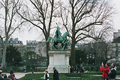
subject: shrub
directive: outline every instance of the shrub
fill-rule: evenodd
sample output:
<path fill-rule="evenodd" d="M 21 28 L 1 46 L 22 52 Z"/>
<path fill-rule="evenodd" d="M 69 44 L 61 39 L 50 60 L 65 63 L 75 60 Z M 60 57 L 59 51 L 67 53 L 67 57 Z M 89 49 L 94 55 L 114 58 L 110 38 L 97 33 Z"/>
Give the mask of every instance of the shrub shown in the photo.
<path fill-rule="evenodd" d="M 2 68 L 3 72 L 9 72 L 11 67 L 14 73 L 15 72 L 19 72 L 20 70 L 18 66 L 10 66 Z"/>

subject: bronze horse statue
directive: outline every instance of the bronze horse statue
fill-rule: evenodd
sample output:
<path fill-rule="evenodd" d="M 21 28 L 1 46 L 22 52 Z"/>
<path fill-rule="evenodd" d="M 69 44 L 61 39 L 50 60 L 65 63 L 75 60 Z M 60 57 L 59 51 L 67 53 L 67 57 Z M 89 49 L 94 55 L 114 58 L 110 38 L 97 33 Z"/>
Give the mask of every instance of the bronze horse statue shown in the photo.
<path fill-rule="evenodd" d="M 62 47 L 62 50 L 67 50 L 69 48 L 67 47 L 68 45 L 71 46 L 70 42 L 71 41 L 67 39 L 67 37 L 71 37 L 69 33 L 70 32 L 66 32 L 61 36 L 60 32 L 61 33 L 59 30 L 59 28 L 57 28 L 56 33 L 54 37 L 49 37 L 47 41 L 45 42 L 50 42 L 52 39 L 52 43 L 50 49 L 51 51 L 53 46 L 58 50 L 59 49 L 55 46 L 59 43 L 61 43 Z"/>

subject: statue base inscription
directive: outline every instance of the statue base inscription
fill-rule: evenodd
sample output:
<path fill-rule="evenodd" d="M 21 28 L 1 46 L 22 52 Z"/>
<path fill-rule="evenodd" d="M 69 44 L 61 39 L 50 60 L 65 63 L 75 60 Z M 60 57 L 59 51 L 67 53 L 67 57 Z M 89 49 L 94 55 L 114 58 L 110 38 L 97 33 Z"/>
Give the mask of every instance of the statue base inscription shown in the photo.
<path fill-rule="evenodd" d="M 60 73 L 69 73 L 70 71 L 69 59 L 70 55 L 70 51 L 50 51 L 48 52 L 49 56 L 49 62 L 48 71 L 49 73 L 53 73 L 53 67 L 55 67 L 58 71 Z"/>

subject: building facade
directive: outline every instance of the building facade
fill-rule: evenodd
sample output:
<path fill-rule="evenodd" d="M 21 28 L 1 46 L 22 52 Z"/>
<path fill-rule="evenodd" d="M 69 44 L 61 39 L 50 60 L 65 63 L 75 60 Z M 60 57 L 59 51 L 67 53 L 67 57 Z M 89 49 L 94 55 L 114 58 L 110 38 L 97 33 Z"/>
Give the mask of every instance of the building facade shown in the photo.
<path fill-rule="evenodd" d="M 19 40 L 17 39 L 19 38 L 10 38 L 8 41 L 8 45 L 7 43 L 8 46 L 11 45 L 17 48 L 18 50 L 21 54 L 22 57 L 24 52 L 23 42 Z"/>
<path fill-rule="evenodd" d="M 41 64 L 41 66 L 47 66 L 47 57 L 46 46 L 46 42 L 38 42 L 38 46 L 37 44 L 36 49 L 35 51 L 36 53 L 37 54 L 42 57 Z"/>
<path fill-rule="evenodd" d="M 26 42 L 26 51 L 35 51 L 36 49 L 36 45 L 37 47 L 38 43 L 36 40 L 30 41 L 32 40 Z"/>
<path fill-rule="evenodd" d="M 11 46 L 9 45 L 16 47 L 21 54 L 21 56 L 23 56 L 24 50 L 23 44 L 22 41 L 18 40 L 18 38 L 10 38 L 7 43 L 7 46 Z M 0 64 L 2 61 L 2 54 L 3 52 L 2 41 L 0 41 L 1 42 L 0 45 Z"/>
<path fill-rule="evenodd" d="M 7 43 L 7 46 L 13 45 L 12 46 L 16 47 L 21 54 L 21 57 L 23 57 L 24 53 L 29 51 L 33 51 L 37 54 L 38 54 L 40 58 L 41 56 L 41 61 L 40 59 L 41 63 L 40 65 L 45 66 L 47 65 L 47 61 L 46 48 L 46 42 L 37 42 L 36 40 L 32 40 L 28 41 L 27 39 L 26 44 L 27 45 L 23 45 L 23 42 L 19 40 L 17 39 L 19 38 L 10 38 Z M 0 66 L 1 64 L 2 60 L 2 56 L 3 50 L 2 52 L 3 49 L 0 43 Z"/>

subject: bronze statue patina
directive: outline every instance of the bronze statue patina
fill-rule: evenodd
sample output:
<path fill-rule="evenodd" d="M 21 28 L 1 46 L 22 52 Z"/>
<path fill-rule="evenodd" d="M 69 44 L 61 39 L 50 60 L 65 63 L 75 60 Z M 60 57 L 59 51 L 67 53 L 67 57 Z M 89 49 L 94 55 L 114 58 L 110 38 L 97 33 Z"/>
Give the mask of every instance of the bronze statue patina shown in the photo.
<path fill-rule="evenodd" d="M 70 36 L 69 32 L 66 32 L 62 35 L 62 33 L 60 32 L 60 28 L 57 26 L 57 29 L 55 33 L 55 36 L 52 38 L 52 37 L 49 37 L 48 40 L 46 42 L 50 42 L 52 40 L 52 43 L 50 47 L 50 50 L 52 50 L 53 45 L 58 50 L 58 47 L 55 46 L 58 45 L 58 43 L 61 43 L 61 46 L 62 46 L 62 50 L 68 50 L 68 45 L 71 46 L 70 41 L 69 39 L 67 39 L 67 35 L 68 37 L 72 37 Z M 62 35 L 62 36 L 61 36 Z"/>

